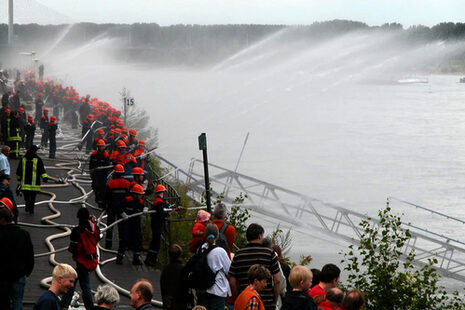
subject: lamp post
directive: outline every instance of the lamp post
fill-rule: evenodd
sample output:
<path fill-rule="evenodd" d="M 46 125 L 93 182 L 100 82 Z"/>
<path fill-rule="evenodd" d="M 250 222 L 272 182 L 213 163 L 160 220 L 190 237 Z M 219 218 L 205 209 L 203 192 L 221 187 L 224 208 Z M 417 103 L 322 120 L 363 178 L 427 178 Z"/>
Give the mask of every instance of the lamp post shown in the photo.
<path fill-rule="evenodd" d="M 207 143 L 206 134 L 202 133 L 198 138 L 199 145 L 199 149 L 202 150 L 203 154 L 204 174 L 205 181 L 206 197 L 207 210 L 210 214 L 211 212 L 211 206 L 209 178 L 208 164 L 207 151 Z"/>

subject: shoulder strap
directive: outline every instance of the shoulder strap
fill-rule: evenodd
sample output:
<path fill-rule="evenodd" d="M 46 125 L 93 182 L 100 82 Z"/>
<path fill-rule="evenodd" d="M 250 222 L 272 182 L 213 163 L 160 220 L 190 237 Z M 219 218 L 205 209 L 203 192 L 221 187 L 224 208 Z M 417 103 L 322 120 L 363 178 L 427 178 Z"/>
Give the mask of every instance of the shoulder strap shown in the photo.
<path fill-rule="evenodd" d="M 220 231 L 220 233 L 224 234 L 225 231 L 228 226 L 228 224 L 224 223 Z"/>

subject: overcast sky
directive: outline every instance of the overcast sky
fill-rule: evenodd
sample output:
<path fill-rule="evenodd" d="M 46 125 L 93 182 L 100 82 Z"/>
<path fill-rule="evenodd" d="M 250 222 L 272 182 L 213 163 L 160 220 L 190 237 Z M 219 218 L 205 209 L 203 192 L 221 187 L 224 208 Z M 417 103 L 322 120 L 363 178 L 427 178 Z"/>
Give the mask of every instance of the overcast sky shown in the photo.
<path fill-rule="evenodd" d="M 161 25 L 182 24 L 223 24 L 240 23 L 269 24 L 310 24 L 316 21 L 322 21 L 336 19 L 347 19 L 365 22 L 371 25 L 378 25 L 388 22 L 398 22 L 406 26 L 421 24 L 429 26 L 446 21 L 465 22 L 465 0 L 29 0 L 41 3 L 77 21 L 83 21 L 99 23 L 114 22 L 123 23 L 146 22 L 155 22 Z"/>

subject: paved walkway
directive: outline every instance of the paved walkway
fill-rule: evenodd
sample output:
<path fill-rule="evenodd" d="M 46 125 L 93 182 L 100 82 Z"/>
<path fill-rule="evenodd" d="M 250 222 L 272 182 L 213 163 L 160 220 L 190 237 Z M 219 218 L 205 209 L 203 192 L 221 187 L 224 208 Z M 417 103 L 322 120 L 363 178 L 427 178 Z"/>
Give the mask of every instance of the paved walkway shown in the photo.
<path fill-rule="evenodd" d="M 154 299 L 161 300 L 159 285 L 160 272 L 151 268 L 135 266 L 131 264 L 132 255 L 128 253 L 122 265 L 116 265 L 114 261 L 105 264 L 101 269 L 104 275 L 117 285 L 128 290 L 137 279 L 143 278 L 147 279 L 154 285 L 155 291 Z M 33 272 L 27 281 L 24 299 L 24 309 L 32 309 L 34 303 L 45 290 L 40 284 L 41 280 L 51 276 L 53 266 L 49 261 L 50 255 L 36 258 Z M 77 152 L 63 151 L 57 151 L 57 160 L 48 160 L 48 150 L 39 150 L 39 155 L 44 161 L 48 175 L 57 178 L 65 178 L 69 169 L 57 169 L 57 165 L 67 163 L 68 167 L 78 167 L 80 162 L 72 159 L 77 158 Z M 45 242 L 47 236 L 65 232 L 59 228 L 41 228 L 21 226 L 30 232 L 34 247 L 35 254 L 44 253 L 50 251 Z M 41 190 L 56 193 L 56 201 L 66 201 L 81 196 L 82 192 L 71 184 L 61 187 L 55 187 L 57 183 L 50 180 Z M 56 203 L 52 206 L 61 212 L 61 216 L 52 221 L 62 224 L 77 224 L 76 214 L 81 204 L 60 204 Z M 20 222 L 42 224 L 41 219 L 54 213 L 47 203 L 36 205 L 34 215 L 25 214 L 24 208 L 20 208 Z M 78 134 L 65 127 L 63 131 L 66 136 L 58 140 L 58 147 L 62 147 L 78 139 Z M 57 253 L 55 257 L 57 262 L 70 264 L 75 266 L 68 251 Z M 57 249 L 69 246 L 69 236 L 65 236 L 52 241 L 53 246 Z M 18 160 L 11 160 L 11 189 L 16 188 L 15 174 Z M 130 300 L 121 294 L 120 309 L 130 308 Z M 91 285 L 94 290 L 101 282 L 93 272 L 91 278 Z M 116 254 L 101 252 L 101 262 L 116 255 Z M 49 195 L 41 194 L 37 196 L 37 202 L 51 199 Z M 86 192 L 91 190 L 90 183 L 79 182 Z M 98 217 L 100 214 L 99 210 L 90 208 L 90 212 Z M 94 198 L 92 194 L 86 201 L 94 205 Z M 21 197 L 16 199 L 18 204 L 24 204 L 24 199 Z M 112 244 L 117 245 L 117 237 Z M 77 291 L 81 290 L 78 285 Z"/>

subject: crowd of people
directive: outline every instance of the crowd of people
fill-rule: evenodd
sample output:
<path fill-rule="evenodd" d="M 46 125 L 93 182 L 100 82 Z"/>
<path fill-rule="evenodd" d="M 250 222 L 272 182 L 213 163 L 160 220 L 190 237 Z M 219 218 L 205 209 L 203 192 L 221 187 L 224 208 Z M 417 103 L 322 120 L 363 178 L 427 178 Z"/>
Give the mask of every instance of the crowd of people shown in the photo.
<path fill-rule="evenodd" d="M 150 157 L 144 141 L 138 138 L 136 129 L 128 129 L 120 118 L 121 112 L 107 103 L 87 95 L 81 97 L 73 87 L 67 87 L 49 80 L 36 79 L 34 72 L 24 72 L 24 80 L 19 72 L 14 82 L 14 92 L 5 91 L 0 112 L 0 139 L 5 145 L 0 152 L 0 242 L 17 255 L 0 258 L 0 263 L 16 265 L 0 282 L 0 309 L 21 309 L 26 277 L 31 274 L 34 264 L 34 253 L 30 235 L 17 225 L 19 214 L 14 193 L 10 188 L 10 159 L 19 159 L 16 171 L 17 182 L 16 195 L 24 195 L 26 213 L 34 214 L 36 195 L 41 189 L 41 181 L 49 182 L 43 161 L 37 153 L 41 146 L 49 148 L 49 159 L 56 158 L 58 122 L 68 121 L 75 130 L 81 125 L 81 139 L 76 148 L 89 154 L 89 168 L 96 206 L 107 213 L 107 226 L 117 221 L 118 237 L 116 264 L 123 264 L 127 249 L 132 250 L 132 265 L 156 266 L 165 222 L 172 210 L 166 200 L 167 188 L 163 185 L 145 181 L 146 170 Z M 242 249 L 233 249 L 237 229 L 227 221 L 229 208 L 220 202 L 211 213 L 200 209 L 192 228 L 192 238 L 188 248 L 192 253 L 186 264 L 182 246 L 173 243 L 169 249 L 169 264 L 163 268 L 159 284 L 164 309 L 196 309 L 219 310 L 229 309 L 246 310 L 304 309 L 343 310 L 358 310 L 364 307 L 364 295 L 356 289 L 345 294 L 337 287 L 341 271 L 335 264 L 327 264 L 320 270 L 299 266 L 290 267 L 282 257 L 281 249 L 267 240 L 262 226 L 255 223 L 249 224 L 245 236 L 248 242 Z M 71 231 L 69 249 L 77 268 L 61 263 L 54 268 L 50 289 L 42 294 L 33 308 L 37 310 L 67 308 L 72 302 L 73 294 L 78 281 L 82 291 L 82 298 L 86 309 L 112 309 L 119 301 L 119 295 L 113 287 L 108 285 L 100 286 L 94 296 L 91 291 L 90 274 L 99 264 L 97 249 L 102 234 L 95 216 L 90 214 L 89 209 L 82 207 L 77 211 L 78 225 Z M 132 307 L 139 310 L 150 309 L 154 290 L 149 280 L 139 280 L 132 288 L 130 294 Z M 142 231 L 140 214 L 150 216 L 151 241 L 144 261 L 142 258 Z M 113 246 L 113 227 L 105 232 L 104 247 L 110 250 Z M 34 101 L 35 115 L 26 113 L 28 109 L 21 101 Z M 40 128 L 40 146 L 33 144 L 37 122 Z M 154 194 L 155 198 L 149 207 L 145 202 L 145 197 Z"/>

